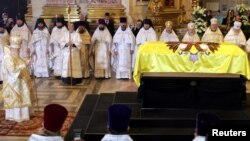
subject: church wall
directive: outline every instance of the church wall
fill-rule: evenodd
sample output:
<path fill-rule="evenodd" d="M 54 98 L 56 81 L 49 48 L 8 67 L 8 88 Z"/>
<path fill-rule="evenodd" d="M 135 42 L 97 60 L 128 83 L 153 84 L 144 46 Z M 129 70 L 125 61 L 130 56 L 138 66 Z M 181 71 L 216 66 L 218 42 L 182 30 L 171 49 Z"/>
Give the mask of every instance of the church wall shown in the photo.
<path fill-rule="evenodd" d="M 135 23 L 137 19 L 142 19 L 146 18 L 146 14 L 148 9 L 148 2 L 142 1 L 143 2 L 138 2 L 138 0 L 122 0 L 122 3 L 125 8 L 126 14 L 128 16 L 128 20 L 130 24 L 131 24 Z M 206 6 L 210 7 L 214 5 L 212 4 L 219 5 L 219 9 L 221 10 L 223 15 L 225 14 L 227 9 L 230 8 L 234 7 L 237 2 L 241 2 L 241 0 L 209 0 L 205 0 Z M 37 19 L 42 13 L 43 11 L 42 7 L 45 5 L 46 1 L 47 0 L 31 0 L 32 4 L 33 20 Z M 186 11 L 186 18 L 187 20 L 191 18 L 192 8 L 192 0 L 179 0 L 181 1 L 180 4 L 184 6 Z M 88 2 L 88 0 L 76 0 L 76 1 L 80 7 L 82 13 L 87 14 Z M 250 0 L 242 0 L 244 2 L 250 4 Z M 226 7 L 226 11 L 225 9 Z"/>
<path fill-rule="evenodd" d="M 184 8 L 186 11 L 186 19 L 189 20 L 191 19 L 191 14 L 193 10 L 192 5 L 192 0 L 182 0 L 181 5 L 185 7 Z"/>
<path fill-rule="evenodd" d="M 226 15 L 227 11 L 227 10 L 232 9 L 236 10 L 235 9 L 235 5 L 238 4 L 244 3 L 248 5 L 250 4 L 250 0 L 206 0 L 206 7 L 207 9 L 211 9 L 214 12 L 218 10 L 220 10 L 222 15 Z"/>
<path fill-rule="evenodd" d="M 45 4 L 46 4 L 46 0 L 31 0 L 32 7 L 33 21 L 37 19 L 41 14 L 42 16 L 43 9 L 42 9 Z"/>

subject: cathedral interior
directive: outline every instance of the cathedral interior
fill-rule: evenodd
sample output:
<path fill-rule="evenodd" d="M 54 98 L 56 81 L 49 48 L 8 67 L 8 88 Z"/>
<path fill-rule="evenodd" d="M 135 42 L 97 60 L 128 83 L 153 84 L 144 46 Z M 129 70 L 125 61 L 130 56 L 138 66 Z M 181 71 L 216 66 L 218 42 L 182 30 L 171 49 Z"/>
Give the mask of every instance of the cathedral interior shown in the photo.
<path fill-rule="evenodd" d="M 51 103 L 57 103 L 66 107 L 75 117 L 68 129 L 64 134 L 65 140 L 69 141 L 74 140 L 74 133 L 77 129 L 86 134 L 85 141 L 91 141 L 100 140 L 105 133 L 107 123 L 103 123 L 107 118 L 107 109 L 110 104 L 115 103 L 124 103 L 132 107 L 134 112 L 132 115 L 133 120 L 130 133 L 135 140 L 175 140 L 177 141 L 193 139 L 193 133 L 195 126 L 195 114 L 200 110 L 185 110 L 181 109 L 174 111 L 176 109 L 164 109 L 162 113 L 158 111 L 159 109 L 154 110 L 140 109 L 141 104 L 137 99 L 137 94 L 140 90 L 135 83 L 134 79 L 116 79 L 113 71 L 110 79 L 97 79 L 93 77 L 83 79 L 82 83 L 75 86 L 67 86 L 59 80 L 52 77 L 48 78 L 34 78 L 37 102 L 33 107 L 35 111 L 41 112 L 45 106 Z M 114 22 L 116 30 L 119 26 L 119 21 L 120 17 L 127 17 L 129 26 L 133 28 L 138 20 L 148 18 L 152 20 L 156 32 L 159 37 L 165 27 L 165 21 L 172 21 L 174 30 L 180 39 L 183 37 L 187 30 L 188 23 L 193 20 L 193 13 L 195 8 L 199 7 L 206 8 L 207 11 L 211 10 L 212 17 L 217 17 L 221 19 L 219 26 L 224 36 L 229 30 L 231 25 L 222 23 L 222 19 L 227 19 L 229 10 L 235 10 L 235 17 L 244 15 L 250 18 L 249 5 L 250 7 L 250 0 L 67 0 L 0 0 L 0 13 L 6 12 L 10 18 L 15 19 L 17 13 L 24 14 L 26 22 L 30 30 L 33 31 L 37 18 L 44 18 L 49 30 L 54 26 L 53 21 L 57 15 L 63 15 L 66 21 L 79 21 L 79 14 L 83 14 L 89 23 L 91 36 L 98 25 L 98 19 L 103 18 L 105 13 L 109 12 Z M 245 81 L 246 89 L 245 93 L 248 98 L 245 102 L 246 107 L 242 110 L 228 109 L 230 110 L 211 110 L 220 115 L 228 121 L 233 120 L 233 124 L 245 124 L 250 128 L 250 100 L 250 85 L 248 80 Z M 0 141 L 22 141 L 27 140 L 28 136 L 22 136 L 22 130 L 17 130 L 8 136 L 0 132 Z M 0 127 L 10 124 L 4 121 L 4 113 L 3 102 L 0 101 Z M 250 25 L 248 21 L 242 30 L 248 40 L 250 36 Z M 247 6 L 248 10 L 243 15 L 238 13 L 236 5 L 243 5 Z M 70 14 L 66 12 L 69 5 L 71 9 Z"/>

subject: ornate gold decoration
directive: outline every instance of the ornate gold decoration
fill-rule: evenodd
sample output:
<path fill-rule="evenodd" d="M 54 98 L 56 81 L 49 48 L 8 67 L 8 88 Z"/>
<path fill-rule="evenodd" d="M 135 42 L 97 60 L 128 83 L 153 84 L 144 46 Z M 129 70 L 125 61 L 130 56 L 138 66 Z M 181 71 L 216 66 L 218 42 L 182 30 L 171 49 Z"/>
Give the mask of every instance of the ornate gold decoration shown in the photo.
<path fill-rule="evenodd" d="M 193 8 L 199 6 L 199 0 L 192 0 L 192 6 Z"/>
<path fill-rule="evenodd" d="M 149 10 L 147 16 L 147 17 L 152 19 L 154 26 L 155 29 L 158 35 L 160 35 L 162 31 L 165 27 L 165 22 L 167 21 L 171 21 L 176 24 L 173 26 L 179 26 L 179 25 L 181 18 L 183 12 L 181 11 L 184 10 L 179 7 L 183 4 L 181 4 L 181 0 L 174 0 L 174 6 L 168 6 L 165 4 L 165 0 L 151 0 L 149 1 L 148 10 Z"/>
<path fill-rule="evenodd" d="M 11 36 L 10 39 L 10 47 L 13 48 L 20 48 L 21 46 L 22 41 L 22 37 L 20 36 Z"/>
<path fill-rule="evenodd" d="M 41 16 L 42 19 L 43 17 L 47 25 L 49 25 L 49 22 L 50 24 L 52 18 L 55 18 L 55 16 L 60 14 L 64 16 L 64 17 L 68 17 L 68 13 L 67 8 L 68 8 L 68 4 L 63 1 L 61 4 L 57 4 L 47 3 L 43 8 L 43 14 Z M 71 11 L 70 12 L 71 20 L 72 22 L 80 20 L 79 19 L 80 7 L 74 2 L 70 1 L 70 3 L 69 3 L 71 8 L 70 9 Z M 67 20 L 67 18 L 64 19 Z"/>
<path fill-rule="evenodd" d="M 32 6 L 31 3 L 27 5 L 27 13 L 25 14 L 25 18 L 26 22 L 32 22 L 33 16 L 32 10 Z"/>
<path fill-rule="evenodd" d="M 99 18 L 104 18 L 104 14 L 107 12 L 109 12 L 111 16 L 115 23 L 116 24 L 120 23 L 119 22 L 119 18 L 122 17 L 126 17 L 125 8 L 123 7 L 89 7 L 88 10 L 88 21 L 91 23 L 97 23 Z"/>
<path fill-rule="evenodd" d="M 218 50 L 219 46 L 219 44 L 217 43 L 203 42 L 204 43 L 199 42 L 195 43 L 183 42 L 184 43 L 174 42 L 170 42 L 166 43 L 170 50 L 173 50 L 173 52 L 177 52 L 176 51 L 179 47 L 180 44 L 187 44 L 187 47 L 182 51 L 186 52 L 191 51 L 189 50 L 193 47 L 191 46 L 195 46 L 196 50 L 200 52 L 204 52 L 204 48 L 203 50 L 200 45 L 202 44 L 206 44 L 211 52 L 213 52 L 213 53 Z"/>

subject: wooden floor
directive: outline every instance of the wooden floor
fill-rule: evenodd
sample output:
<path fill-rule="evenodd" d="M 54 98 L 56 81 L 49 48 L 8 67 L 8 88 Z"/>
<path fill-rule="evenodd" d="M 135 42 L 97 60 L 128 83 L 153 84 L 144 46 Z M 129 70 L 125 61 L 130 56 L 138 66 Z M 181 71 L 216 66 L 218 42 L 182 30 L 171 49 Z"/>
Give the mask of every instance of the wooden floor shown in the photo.
<path fill-rule="evenodd" d="M 43 108 L 48 104 L 52 103 L 56 103 L 60 104 L 64 106 L 69 110 L 67 111 L 77 112 L 79 107 L 84 99 L 85 96 L 89 94 L 112 93 L 116 92 L 117 91 L 129 91 L 136 92 L 137 88 L 133 80 L 118 80 L 114 78 L 114 73 L 111 79 L 96 79 L 94 78 L 84 79 L 82 83 L 76 86 L 68 86 L 63 84 L 61 80 L 57 80 L 53 78 L 37 78 L 35 79 L 36 95 L 38 99 L 38 106 L 37 104 L 33 105 L 35 110 L 43 111 Z M 0 141 L 18 141 L 27 140 L 27 138 L 25 137 L 10 137 L 0 136 Z M 246 83 L 247 87 L 247 93 L 250 93 L 250 81 Z M 4 103 L 0 102 L 0 110 L 3 110 L 3 104 Z"/>

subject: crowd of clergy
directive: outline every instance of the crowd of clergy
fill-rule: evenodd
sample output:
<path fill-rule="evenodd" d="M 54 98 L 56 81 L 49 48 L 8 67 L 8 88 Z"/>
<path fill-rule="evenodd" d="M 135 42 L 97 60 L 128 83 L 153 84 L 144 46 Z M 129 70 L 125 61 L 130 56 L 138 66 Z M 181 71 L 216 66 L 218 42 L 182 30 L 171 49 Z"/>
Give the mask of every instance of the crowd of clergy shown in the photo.
<path fill-rule="evenodd" d="M 16 23 L 11 29 L 7 28 L 5 21 L 0 21 L 0 66 L 5 69 L 0 68 L 0 79 L 7 78 L 4 83 L 3 89 L 1 93 L 5 103 L 6 114 L 5 116 L 6 120 L 12 120 L 19 122 L 31 119 L 28 107 L 31 106 L 32 96 L 31 92 L 32 88 L 30 76 L 30 72 L 37 77 L 49 77 L 53 75 L 57 78 L 61 78 L 65 84 L 76 84 L 81 83 L 82 79 L 90 77 L 90 70 L 94 70 L 94 78 L 110 78 L 112 71 L 116 72 L 116 79 L 131 79 L 134 64 L 139 46 L 149 41 L 175 42 L 187 42 L 191 43 L 204 42 L 210 42 L 214 43 L 229 42 L 236 44 L 241 48 L 245 47 L 246 51 L 250 52 L 250 39 L 247 41 L 241 29 L 241 22 L 235 21 L 231 29 L 224 37 L 218 26 L 218 22 L 216 18 L 212 18 L 206 32 L 201 38 L 197 35 L 194 22 L 187 25 L 187 32 L 181 41 L 174 31 L 172 21 L 165 21 L 165 28 L 160 36 L 159 40 L 150 19 L 138 20 L 135 27 L 130 28 L 125 17 L 121 17 L 119 27 L 115 33 L 114 26 L 114 22 L 111 21 L 109 13 L 105 13 L 105 18 L 98 20 L 98 26 L 92 35 L 90 35 L 88 24 L 85 20 L 81 20 L 76 23 L 69 22 L 66 27 L 63 16 L 55 18 L 55 25 L 50 33 L 43 18 L 37 19 L 33 33 L 31 33 L 25 22 L 24 16 L 18 14 L 16 18 Z M 133 140 L 127 133 L 129 122 L 131 115 L 131 109 L 123 105 L 111 105 L 109 109 L 108 127 L 109 133 L 104 136 L 102 141 L 107 141 L 119 139 L 129 141 Z M 56 104 L 52 104 L 45 107 L 44 114 L 44 125 L 45 131 L 43 135 L 39 135 L 33 134 L 29 139 L 30 141 L 37 140 L 63 140 L 59 133 L 63 123 L 68 113 L 64 107 Z M 207 134 L 207 127 L 219 123 L 219 118 L 215 115 L 204 113 L 198 115 L 194 141 L 205 141 Z M 52 75 L 50 69 L 54 71 Z M 23 95 L 18 97 L 18 94 Z"/>
<path fill-rule="evenodd" d="M 93 73 L 95 78 L 111 78 L 111 72 L 114 71 L 117 79 L 131 79 L 132 75 L 133 67 L 135 63 L 136 55 L 139 48 L 143 43 L 150 41 L 175 42 L 189 42 L 193 43 L 202 42 L 211 42 L 215 43 L 228 42 L 235 43 L 249 52 L 250 50 L 250 40 L 247 41 L 241 29 L 241 22 L 235 21 L 228 33 L 224 37 L 219 28 L 218 20 L 215 17 L 210 20 L 210 25 L 202 37 L 200 38 L 197 33 L 194 23 L 187 23 L 187 31 L 182 40 L 180 40 L 174 31 L 173 27 L 174 23 L 171 21 L 165 21 L 165 28 L 158 39 L 156 32 L 150 19 L 138 20 L 135 27 L 131 28 L 127 23 L 127 19 L 125 17 L 121 17 L 119 27 L 115 32 L 114 27 L 114 22 L 110 17 L 109 13 L 105 13 L 105 17 L 98 20 L 98 25 L 93 34 L 89 34 L 89 26 L 86 20 L 81 18 L 82 14 L 81 13 L 79 22 L 65 24 L 64 18 L 60 16 L 55 19 L 55 25 L 50 32 L 43 18 L 39 18 L 37 19 L 33 33 L 32 34 L 25 22 L 24 16 L 20 15 L 16 15 L 16 22 L 11 30 L 7 30 L 6 25 L 2 20 L 0 23 L 0 64 L 4 54 L 4 46 L 9 45 L 9 36 L 21 35 L 22 41 L 20 52 L 21 58 L 32 61 L 29 69 L 32 74 L 37 77 L 48 77 L 53 76 L 61 79 L 66 84 L 80 84 L 83 78 L 89 78 L 93 71 Z"/>

